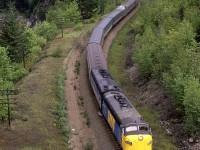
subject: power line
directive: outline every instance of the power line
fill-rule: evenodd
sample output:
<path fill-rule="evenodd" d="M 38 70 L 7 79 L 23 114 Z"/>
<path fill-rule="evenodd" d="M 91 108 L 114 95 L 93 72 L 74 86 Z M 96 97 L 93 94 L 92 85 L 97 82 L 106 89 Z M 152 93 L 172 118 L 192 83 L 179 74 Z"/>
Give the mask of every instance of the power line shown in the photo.
<path fill-rule="evenodd" d="M 17 95 L 19 92 L 19 90 L 11 90 L 7 89 L 5 90 L 0 90 L 0 95 L 3 97 L 5 96 L 5 98 L 2 98 L 0 100 L 0 105 L 7 105 L 7 109 L 8 121 L 8 125 L 11 126 L 11 116 L 10 105 L 12 104 L 16 104 L 16 102 L 10 102 L 10 100 L 15 100 L 17 99 L 9 96 Z"/>

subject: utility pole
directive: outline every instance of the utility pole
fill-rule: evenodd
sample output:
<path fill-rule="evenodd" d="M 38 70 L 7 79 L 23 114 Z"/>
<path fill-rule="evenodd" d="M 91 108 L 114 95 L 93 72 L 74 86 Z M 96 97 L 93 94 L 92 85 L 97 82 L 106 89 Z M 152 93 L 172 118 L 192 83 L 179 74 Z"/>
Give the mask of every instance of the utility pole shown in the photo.
<path fill-rule="evenodd" d="M 61 29 L 62 33 L 62 39 L 63 37 L 63 26 L 65 22 L 63 17 L 59 17 L 58 20 L 58 24 Z"/>
<path fill-rule="evenodd" d="M 0 101 L 0 105 L 7 105 L 7 112 L 8 118 L 8 122 L 9 128 L 11 125 L 11 116 L 10 105 L 12 104 L 16 104 L 16 102 L 10 102 L 11 99 L 15 100 L 15 98 L 9 96 L 17 95 L 19 92 L 19 90 L 9 90 L 8 88 L 5 90 L 0 90 L 0 96 L 3 96 L 1 97 L 5 96 L 5 98 L 1 98 Z"/>

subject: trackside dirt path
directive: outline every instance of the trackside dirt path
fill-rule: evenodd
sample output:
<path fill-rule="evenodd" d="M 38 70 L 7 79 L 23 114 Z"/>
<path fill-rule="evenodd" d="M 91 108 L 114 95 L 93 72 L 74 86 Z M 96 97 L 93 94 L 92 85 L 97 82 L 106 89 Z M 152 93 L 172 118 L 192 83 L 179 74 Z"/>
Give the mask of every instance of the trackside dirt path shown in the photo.
<path fill-rule="evenodd" d="M 81 79 L 79 75 L 74 71 L 76 67 L 75 66 L 78 60 L 79 61 L 80 61 L 81 53 L 81 49 L 77 48 L 74 48 L 66 60 L 67 67 L 66 74 L 67 78 L 66 83 L 66 91 L 67 103 L 68 115 L 68 119 L 69 125 L 71 129 L 71 138 L 69 142 L 69 148 L 75 150 L 81 150 L 85 148 L 88 143 L 89 139 L 95 139 L 92 130 L 86 125 L 85 120 L 86 118 L 83 117 L 84 110 L 79 106 L 78 102 L 80 95 L 80 87 L 79 83 Z M 77 40 L 84 41 L 83 37 L 81 37 Z M 98 149 L 95 146 L 94 149 Z M 95 142 L 97 141 L 93 141 L 91 142 Z"/>
<path fill-rule="evenodd" d="M 74 49 L 66 60 L 67 69 L 66 74 L 67 78 L 66 85 L 66 91 L 68 115 L 68 119 L 72 134 L 69 143 L 71 149 L 76 150 L 83 150 L 87 147 L 88 143 L 88 139 L 91 139 L 94 150 L 116 150 L 117 148 L 116 142 L 113 138 L 113 135 L 110 135 L 109 130 L 107 125 L 102 117 L 98 115 L 99 109 L 96 100 L 89 83 L 87 70 L 86 51 L 87 41 L 84 37 L 79 39 L 81 47 Z M 110 32 L 105 41 L 104 47 L 103 47 L 106 59 L 107 58 L 108 52 L 111 44 L 117 33 L 130 18 L 134 15 L 137 10 L 139 6 L 133 11 L 125 18 Z M 80 61 L 80 74 L 78 75 L 74 72 L 76 61 Z M 81 96 L 83 107 L 79 107 L 79 99 Z M 89 127 L 85 124 L 87 118 L 89 121 Z M 82 116 L 83 112 L 87 112 L 87 117 Z M 81 53 L 81 49 L 85 50 Z"/>

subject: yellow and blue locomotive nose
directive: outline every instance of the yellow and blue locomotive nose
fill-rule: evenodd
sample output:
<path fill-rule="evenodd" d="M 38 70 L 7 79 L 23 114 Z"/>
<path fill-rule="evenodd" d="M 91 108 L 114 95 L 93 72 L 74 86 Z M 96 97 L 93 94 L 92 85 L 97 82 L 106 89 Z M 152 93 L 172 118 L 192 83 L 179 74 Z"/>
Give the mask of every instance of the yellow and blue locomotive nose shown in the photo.
<path fill-rule="evenodd" d="M 143 135 L 144 134 L 139 135 L 141 134 L 137 135 L 132 135 L 124 136 L 123 134 L 122 139 L 122 146 L 123 150 L 152 150 L 152 136 L 147 134 Z"/>

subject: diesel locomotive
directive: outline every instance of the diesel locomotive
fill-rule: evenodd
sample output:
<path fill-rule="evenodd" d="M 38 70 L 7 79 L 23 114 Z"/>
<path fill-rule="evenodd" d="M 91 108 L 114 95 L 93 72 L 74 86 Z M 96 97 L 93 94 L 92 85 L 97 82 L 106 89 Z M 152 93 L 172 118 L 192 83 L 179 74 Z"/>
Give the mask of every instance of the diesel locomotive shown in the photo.
<path fill-rule="evenodd" d="M 115 81 L 110 73 L 109 73 L 105 58 L 103 54 L 102 47 L 106 36 L 112 28 L 114 26 L 124 17 L 129 13 L 137 6 L 138 2 L 137 0 L 128 0 L 123 4 L 110 13 L 94 28 L 91 36 L 88 43 L 87 50 L 87 56 L 88 70 L 89 80 L 94 93 L 101 112 L 107 121 L 115 136 L 117 140 L 121 146 L 123 150 L 152 150 L 152 136 L 151 129 L 147 123 L 145 123 L 142 117 L 124 94 Z"/>

